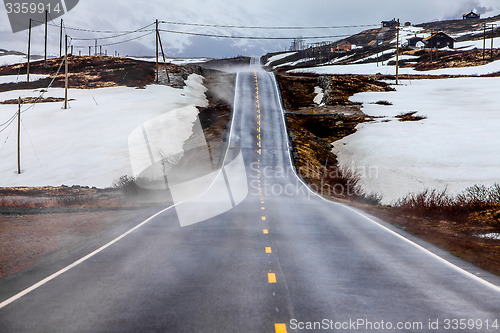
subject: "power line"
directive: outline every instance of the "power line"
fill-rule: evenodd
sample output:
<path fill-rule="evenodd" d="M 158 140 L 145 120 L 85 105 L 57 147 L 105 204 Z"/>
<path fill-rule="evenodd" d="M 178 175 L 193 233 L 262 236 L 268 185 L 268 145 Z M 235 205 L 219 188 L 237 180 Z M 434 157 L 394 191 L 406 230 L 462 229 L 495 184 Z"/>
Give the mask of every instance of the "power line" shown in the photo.
<path fill-rule="evenodd" d="M 188 26 L 211 27 L 225 28 L 246 29 L 258 29 L 281 30 L 296 30 L 319 29 L 331 29 L 352 28 L 367 27 L 378 26 L 381 24 L 359 25 L 355 25 L 333 26 L 311 26 L 307 27 L 301 26 L 250 26 L 228 25 L 209 24 L 187 23 L 167 21 L 161 21 L 159 22 L 164 24 L 179 25 Z"/>
<path fill-rule="evenodd" d="M 152 31 L 148 31 L 146 34 L 125 40 L 117 42 L 105 44 L 99 44 L 99 46 L 108 46 L 122 44 L 131 41 L 143 38 L 152 34 L 153 32 L 154 34 L 154 30 L 150 30 Z M 89 46 L 74 46 L 74 48 L 81 49 L 87 48 Z M 88 39 L 90 40 L 94 40 L 98 38 L 92 38 L 94 39 Z M 69 37 L 72 39 L 74 38 Z"/>
<path fill-rule="evenodd" d="M 72 27 L 65 26 L 65 29 L 69 30 L 86 32 L 99 33 L 110 33 L 121 34 L 132 33 L 136 32 L 141 29 L 145 29 L 146 28 L 154 25 L 156 23 L 152 23 L 145 26 L 145 27 L 134 30 L 126 30 L 122 31 L 118 30 L 100 30 L 88 29 Z M 59 25 L 52 23 L 51 25 L 49 22 L 49 26 L 57 27 L 61 27 Z M 33 22 L 44 23 L 43 21 L 33 20 Z"/>
<path fill-rule="evenodd" d="M 103 37 L 87 38 L 72 38 L 73 40 L 80 41 L 98 40 L 111 39 L 116 38 L 140 32 L 148 31 L 149 32 L 153 30 L 144 30 L 151 26 L 151 24 L 145 26 L 132 31 L 131 31 L 120 33 L 116 35 Z"/>
<path fill-rule="evenodd" d="M 159 29 L 159 31 L 164 32 L 176 34 L 188 35 L 197 36 L 208 37 L 221 38 L 238 39 L 261 40 L 293 40 L 298 37 L 270 37 L 248 36 L 221 35 L 215 34 L 197 33 L 191 32 L 179 31 L 163 29 Z M 316 36 L 302 36 L 299 38 L 306 39 L 322 39 L 333 38 L 348 37 L 352 35 L 346 34 L 344 35 L 338 35 Z"/>

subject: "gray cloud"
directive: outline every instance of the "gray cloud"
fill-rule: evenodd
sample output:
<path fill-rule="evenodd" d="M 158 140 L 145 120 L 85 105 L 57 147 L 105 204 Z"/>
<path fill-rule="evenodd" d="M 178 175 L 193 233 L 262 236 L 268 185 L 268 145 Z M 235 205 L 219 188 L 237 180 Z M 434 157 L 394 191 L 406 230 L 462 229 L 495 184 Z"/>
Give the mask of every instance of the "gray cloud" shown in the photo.
<path fill-rule="evenodd" d="M 500 4 L 498 0 L 430 0 L 412 1 L 390 0 L 309 0 L 261 0 L 245 1 L 223 0 L 171 0 L 167 2 L 160 0 L 151 0 L 143 2 L 128 0 L 114 1 L 86 0 L 80 2 L 74 9 L 63 17 L 68 27 L 105 30 L 126 30 L 135 29 L 153 22 L 157 18 L 161 20 L 182 22 L 233 25 L 286 26 L 317 26 L 378 24 L 383 20 L 395 18 L 416 23 L 426 22 L 436 19 L 461 18 L 462 13 L 474 9 L 490 16 L 500 13 Z M 240 54 L 255 55 L 277 50 L 282 51 L 290 45 L 290 41 L 260 41 L 221 39 L 213 39 L 174 34 L 163 32 L 162 37 L 168 56 L 231 56 Z M 353 34 L 363 29 L 358 28 L 311 31 L 282 31 L 250 30 L 162 25 L 164 29 L 202 33 L 229 34 L 233 35 L 280 36 L 295 37 L 299 35 L 334 35 Z M 0 9 L 0 48 L 4 48 L 22 51 L 26 50 L 27 34 L 23 32 L 12 35 L 5 10 Z M 154 34 L 130 43 L 106 47 L 109 53 L 117 51 L 122 54 L 139 55 L 152 55 L 154 51 Z M 43 27 L 37 27 L 33 32 L 33 49 L 35 53 L 43 53 Z M 49 53 L 58 54 L 59 46 L 57 27 L 50 27 Z M 97 35 L 71 30 L 67 32 L 73 37 L 93 37 Z M 87 47 L 93 42 L 74 42 L 78 45 Z"/>
<path fill-rule="evenodd" d="M 460 7 L 456 9 L 451 15 L 445 16 L 446 19 L 454 19 L 461 18 L 462 15 L 471 11 L 472 10 L 477 13 L 482 14 L 486 14 L 495 10 L 493 8 L 492 6 L 483 6 L 479 0 L 466 0 L 468 1 L 464 1 L 458 2 Z"/>

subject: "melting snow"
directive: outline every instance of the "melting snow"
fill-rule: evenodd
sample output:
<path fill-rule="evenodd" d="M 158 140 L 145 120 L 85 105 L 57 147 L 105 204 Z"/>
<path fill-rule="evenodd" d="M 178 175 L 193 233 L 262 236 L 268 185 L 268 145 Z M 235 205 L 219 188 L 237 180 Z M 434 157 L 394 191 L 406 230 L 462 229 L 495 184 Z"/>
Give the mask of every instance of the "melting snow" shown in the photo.
<path fill-rule="evenodd" d="M 22 174 L 17 176 L 17 130 L 14 122 L 7 130 L 0 132 L 0 186 L 9 186 L 82 185 L 104 187 L 110 186 L 114 180 L 124 175 L 132 175 L 128 143 L 128 137 L 136 127 L 160 115 L 179 109 L 173 119 L 193 119 L 191 105 L 205 106 L 207 102 L 201 76 L 193 74 L 186 81 L 186 85 L 183 90 L 161 85 L 148 85 L 145 90 L 126 87 L 117 87 L 88 90 L 71 89 L 68 96 L 75 101 L 70 102 L 70 109 L 62 110 L 62 103 L 41 103 L 30 109 L 28 104 L 23 108 L 21 141 L 22 147 Z M 37 97 L 40 92 L 27 90 L 0 93 L 0 101 L 20 97 Z M 17 112 L 17 105 L 0 105 L 0 125 Z M 48 97 L 64 97 L 64 89 L 52 88 L 44 95 Z M 183 126 L 170 126 L 171 135 L 182 135 L 179 131 L 187 131 L 183 121 Z M 181 145 L 177 141 L 171 143 Z M 177 147 L 169 147 L 173 151 Z"/>
<path fill-rule="evenodd" d="M 360 173 L 367 175 L 366 169 L 372 171 L 369 177 L 362 178 L 361 182 L 368 192 L 376 192 L 383 195 L 383 203 L 389 203 L 412 192 L 420 192 L 426 188 L 447 189 L 451 193 L 458 193 L 475 184 L 491 185 L 498 181 L 498 170 L 500 170 L 500 155 L 496 153 L 500 144 L 500 117 L 497 94 L 500 87 L 500 80 L 496 78 L 458 78 L 454 79 L 422 80 L 412 81 L 411 85 L 398 86 L 396 92 L 380 92 L 360 93 L 353 96 L 350 100 L 364 103 L 364 111 L 367 115 L 389 117 L 374 123 L 366 123 L 359 125 L 356 133 L 334 143 L 334 151 L 338 156 L 340 164 L 353 168 Z M 413 122 L 400 122 L 393 118 L 397 115 L 417 110 L 417 115 L 425 115 L 429 119 Z M 370 104 L 381 100 L 386 100 L 394 104 L 390 106 Z"/>

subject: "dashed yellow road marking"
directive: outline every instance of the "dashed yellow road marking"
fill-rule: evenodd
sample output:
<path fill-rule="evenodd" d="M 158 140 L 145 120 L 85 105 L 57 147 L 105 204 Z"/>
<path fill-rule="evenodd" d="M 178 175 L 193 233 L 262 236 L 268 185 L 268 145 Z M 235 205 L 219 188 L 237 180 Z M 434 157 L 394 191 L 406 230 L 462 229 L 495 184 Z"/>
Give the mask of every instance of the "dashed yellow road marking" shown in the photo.
<path fill-rule="evenodd" d="M 265 210 L 265 207 L 261 207 L 261 210 Z"/>
<path fill-rule="evenodd" d="M 262 221 L 266 221 L 267 220 L 265 216 L 262 216 Z"/>
<path fill-rule="evenodd" d="M 282 323 L 276 323 L 275 326 L 275 332 L 278 333 L 287 333 L 287 331 L 286 324 Z"/>
<path fill-rule="evenodd" d="M 267 229 L 263 229 L 263 234 L 269 234 L 269 230 Z"/>
<path fill-rule="evenodd" d="M 272 248 L 271 247 L 267 247 L 265 248 L 266 254 L 271 254 L 272 252 Z"/>
<path fill-rule="evenodd" d="M 268 281 L 271 285 L 272 284 L 277 282 L 275 273 L 268 273 Z"/>

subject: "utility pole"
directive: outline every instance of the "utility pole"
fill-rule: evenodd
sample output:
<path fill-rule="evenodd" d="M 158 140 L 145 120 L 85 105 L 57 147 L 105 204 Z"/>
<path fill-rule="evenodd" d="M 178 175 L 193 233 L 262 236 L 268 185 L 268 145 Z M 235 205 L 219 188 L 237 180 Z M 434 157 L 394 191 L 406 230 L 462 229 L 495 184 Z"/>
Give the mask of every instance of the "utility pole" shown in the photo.
<path fill-rule="evenodd" d="M 27 81 L 29 84 L 30 80 L 29 78 L 30 72 L 30 62 L 31 44 L 31 32 L 32 24 L 32 20 L 30 17 L 29 22 L 29 31 L 28 46 L 28 50 L 27 61 L 28 59 L 27 66 Z"/>
<path fill-rule="evenodd" d="M 494 36 L 494 26 L 496 25 L 492 24 L 491 25 L 491 43 L 490 58 L 493 59 L 493 52 Z"/>
<path fill-rule="evenodd" d="M 400 23 L 398 18 L 397 25 L 397 43 L 396 41 L 397 46 L 396 59 L 396 85 L 398 85 L 399 66 L 399 35 Z"/>
<path fill-rule="evenodd" d="M 159 81 L 159 61 L 158 56 L 159 38 L 159 23 L 157 18 L 156 21 L 156 83 L 160 82 Z"/>
<path fill-rule="evenodd" d="M 89 46 L 89 58 L 91 55 L 91 46 Z"/>
<path fill-rule="evenodd" d="M 48 10 L 45 10 L 45 44 L 44 61 L 44 65 L 46 68 L 47 56 L 47 48 L 48 30 Z"/>
<path fill-rule="evenodd" d="M 20 143 L 21 137 L 21 97 L 19 97 L 18 100 L 18 157 L 18 174 L 21 174 L 21 141 Z"/>
<path fill-rule="evenodd" d="M 61 19 L 60 30 L 60 57 L 62 57 L 62 47 L 63 31 L 63 19 Z"/>
<path fill-rule="evenodd" d="M 170 80 L 167 66 L 165 56 L 164 50 L 162 44 L 161 37 L 158 31 L 158 37 L 159 43 L 161 50 L 163 58 L 166 74 L 168 83 L 170 83 Z"/>
<path fill-rule="evenodd" d="M 486 25 L 487 24 L 483 23 L 483 30 L 484 28 L 483 35 L 483 61 L 485 61 L 485 56 L 486 40 Z"/>
<path fill-rule="evenodd" d="M 94 55 L 97 56 L 97 45 L 98 47 L 97 43 L 97 39 L 95 39 L 95 40 Z"/>
<path fill-rule="evenodd" d="M 66 111 L 68 104 L 68 56 L 67 52 L 68 48 L 68 37 L 69 36 L 65 35 L 65 97 L 64 108 Z"/>

